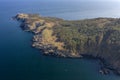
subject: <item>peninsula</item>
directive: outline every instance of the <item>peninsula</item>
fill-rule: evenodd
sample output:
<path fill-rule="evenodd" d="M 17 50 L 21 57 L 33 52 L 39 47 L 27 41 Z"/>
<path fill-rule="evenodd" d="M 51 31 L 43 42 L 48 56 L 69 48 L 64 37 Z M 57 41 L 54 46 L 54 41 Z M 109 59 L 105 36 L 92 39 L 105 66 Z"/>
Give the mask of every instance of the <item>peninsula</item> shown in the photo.
<path fill-rule="evenodd" d="M 64 20 L 59 18 L 49 17 L 45 17 L 41 16 L 38 14 L 27 14 L 21 13 L 12 18 L 14 19 L 22 23 L 21 24 L 20 26 L 23 30 L 31 32 L 34 34 L 32 39 L 33 43 L 32 46 L 43 51 L 44 55 L 50 55 L 58 57 L 78 58 L 87 57 L 89 57 L 88 56 L 93 58 L 100 59 L 102 63 L 100 72 L 103 74 L 105 74 L 109 73 L 109 70 L 111 70 L 116 73 L 119 74 L 120 74 L 120 19 L 118 18 L 99 18 L 80 20 Z"/>

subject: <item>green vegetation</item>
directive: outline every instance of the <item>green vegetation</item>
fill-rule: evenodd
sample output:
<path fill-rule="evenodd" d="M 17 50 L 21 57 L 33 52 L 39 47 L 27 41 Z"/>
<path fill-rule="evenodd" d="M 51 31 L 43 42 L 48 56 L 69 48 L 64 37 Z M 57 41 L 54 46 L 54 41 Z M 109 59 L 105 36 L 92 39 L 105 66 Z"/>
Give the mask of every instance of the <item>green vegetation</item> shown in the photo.
<path fill-rule="evenodd" d="M 57 36 L 59 40 L 60 41 L 65 43 L 65 49 L 67 49 L 72 52 L 76 53 L 81 52 L 79 53 L 93 52 L 99 44 L 104 43 L 106 41 L 110 43 L 108 44 L 114 43 L 112 44 L 119 43 L 120 43 L 120 23 L 114 23 L 117 21 L 114 21 L 115 19 L 105 18 L 98 18 L 94 19 L 87 20 L 71 21 L 61 21 L 59 26 L 54 27 L 54 34 L 57 34 Z M 108 32 L 110 32 L 109 35 L 107 35 L 108 38 L 106 40 L 100 39 L 103 38 L 106 34 Z M 87 50 L 90 48 L 92 50 Z M 111 23 L 113 24 L 115 25 L 111 25 Z M 118 19 L 116 19 L 116 20 L 120 20 Z M 110 26 L 107 26 L 108 25 Z"/>

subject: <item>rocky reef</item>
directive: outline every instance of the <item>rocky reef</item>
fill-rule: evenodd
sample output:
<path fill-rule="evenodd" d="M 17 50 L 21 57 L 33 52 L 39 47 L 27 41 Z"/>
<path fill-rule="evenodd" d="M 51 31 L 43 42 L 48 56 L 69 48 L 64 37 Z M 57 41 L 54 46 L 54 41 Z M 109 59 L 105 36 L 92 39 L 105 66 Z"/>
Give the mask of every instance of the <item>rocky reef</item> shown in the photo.
<path fill-rule="evenodd" d="M 89 56 L 89 57 L 96 58 L 101 60 L 101 68 L 100 73 L 104 74 L 108 74 L 110 70 L 118 74 L 120 74 L 120 19 L 118 18 L 99 18 L 80 20 L 70 21 L 52 17 L 44 17 L 37 14 L 27 14 L 21 13 L 12 18 L 14 19 L 22 23 L 21 24 L 20 26 L 23 30 L 31 32 L 34 34 L 33 38 L 33 42 L 32 46 L 43 51 L 45 55 L 50 55 L 59 57 L 78 58 Z"/>

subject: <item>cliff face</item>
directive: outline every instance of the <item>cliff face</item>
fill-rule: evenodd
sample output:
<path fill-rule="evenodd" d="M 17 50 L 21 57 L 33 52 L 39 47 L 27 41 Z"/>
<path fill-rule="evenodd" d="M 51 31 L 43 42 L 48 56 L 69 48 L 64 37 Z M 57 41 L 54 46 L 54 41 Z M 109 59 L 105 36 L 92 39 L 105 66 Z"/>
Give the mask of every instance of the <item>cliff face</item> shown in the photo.
<path fill-rule="evenodd" d="M 120 74 L 120 19 L 108 18 L 101 18 L 82 20 L 70 21 L 64 20 L 57 18 L 46 17 L 42 17 L 36 14 L 18 14 L 13 18 L 21 22 L 21 28 L 24 30 L 29 31 L 34 33 L 32 46 L 37 48 L 43 50 L 45 55 L 51 55 L 55 56 L 64 57 L 78 58 L 82 56 L 91 56 L 95 58 L 98 58 L 102 60 L 104 64 L 104 68 L 107 68 L 112 70 Z M 109 70 L 104 69 L 104 73 L 107 73 L 108 71 Z"/>

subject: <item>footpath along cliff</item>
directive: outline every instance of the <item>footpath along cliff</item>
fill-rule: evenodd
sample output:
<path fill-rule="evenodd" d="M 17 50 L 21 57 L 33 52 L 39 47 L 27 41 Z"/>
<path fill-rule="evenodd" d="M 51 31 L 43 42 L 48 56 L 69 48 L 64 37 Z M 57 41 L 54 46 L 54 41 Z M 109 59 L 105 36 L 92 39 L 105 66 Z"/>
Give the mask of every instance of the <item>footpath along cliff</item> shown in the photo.
<path fill-rule="evenodd" d="M 120 19 L 118 18 L 99 18 L 80 20 L 73 20 L 75 21 L 69 20 L 64 20 L 59 18 L 49 17 L 43 17 L 37 14 L 25 14 L 21 13 L 12 18 L 22 23 L 21 24 L 20 26 L 23 30 L 28 31 L 34 33 L 33 40 L 32 39 L 33 42 L 32 46 L 41 50 L 42 50 L 45 55 L 50 55 L 58 57 L 78 58 L 85 57 L 91 57 L 93 58 L 100 59 L 102 63 L 101 64 L 101 70 L 99 71 L 103 74 L 105 74 L 109 73 L 109 70 L 111 70 L 116 73 L 119 74 L 120 74 Z"/>

